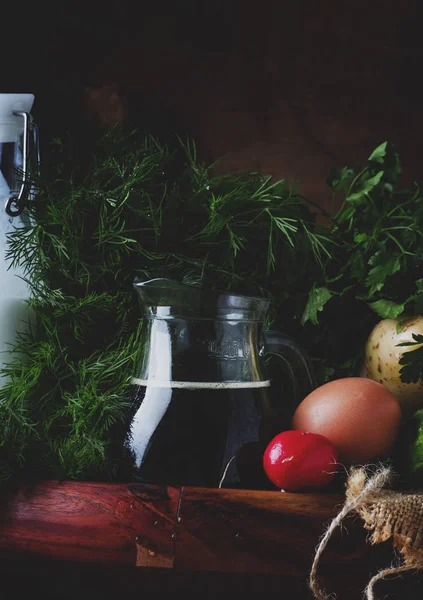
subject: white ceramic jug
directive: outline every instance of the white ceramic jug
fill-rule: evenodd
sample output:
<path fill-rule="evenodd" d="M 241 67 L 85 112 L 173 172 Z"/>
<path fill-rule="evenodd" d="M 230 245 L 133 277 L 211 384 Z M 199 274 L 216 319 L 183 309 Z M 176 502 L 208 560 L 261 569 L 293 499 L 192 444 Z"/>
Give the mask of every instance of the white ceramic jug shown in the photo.
<path fill-rule="evenodd" d="M 10 355 L 11 344 L 15 341 L 17 332 L 27 327 L 29 313 L 25 300 L 29 293 L 27 284 L 22 279 L 23 271 L 19 268 L 10 268 L 11 261 L 7 257 L 7 234 L 29 222 L 29 218 L 25 207 L 35 194 L 32 176 L 34 168 L 38 170 L 39 160 L 38 132 L 30 114 L 34 99 L 33 94 L 0 94 L 0 368 L 7 362 Z M 0 372 L 0 386 L 3 379 Z"/>

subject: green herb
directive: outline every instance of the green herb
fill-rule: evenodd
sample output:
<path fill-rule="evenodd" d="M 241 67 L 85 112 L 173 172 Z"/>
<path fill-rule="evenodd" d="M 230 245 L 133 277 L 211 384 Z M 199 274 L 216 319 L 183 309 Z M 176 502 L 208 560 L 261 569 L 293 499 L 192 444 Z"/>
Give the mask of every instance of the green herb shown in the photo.
<path fill-rule="evenodd" d="M 311 290 L 301 321 L 303 325 L 309 320 L 316 325 L 318 324 L 318 312 L 323 310 L 324 306 L 330 299 L 332 296 L 332 294 L 327 287 L 321 287 L 317 288 L 314 284 Z"/>
<path fill-rule="evenodd" d="M 340 192 L 344 195 L 343 204 L 338 212 L 332 216 L 331 233 L 339 248 L 335 259 L 340 268 L 336 285 L 338 293 L 347 292 L 362 300 L 384 299 L 403 305 L 403 311 L 413 310 L 413 303 L 417 297 L 415 288 L 423 255 L 423 207 L 421 190 L 417 183 L 412 190 L 405 190 L 398 187 L 401 170 L 397 153 L 385 142 L 372 153 L 366 166 L 358 171 L 346 168 L 332 178 L 332 188 L 336 198 Z M 384 312 L 382 305 L 372 306 L 379 316 L 389 316 L 392 306 L 387 304 Z M 325 266 L 326 273 L 333 265 L 329 259 Z M 407 286 L 397 285 L 406 278 Z M 351 280 L 355 284 L 350 287 Z"/>
<path fill-rule="evenodd" d="M 423 311 L 422 275 L 423 247 L 423 193 L 418 183 L 408 190 L 400 186 L 401 169 L 398 156 L 392 145 L 385 142 L 373 151 L 364 167 L 356 168 L 347 167 L 333 173 L 328 181 L 333 191 L 333 203 L 342 207 L 331 215 L 329 226 L 331 242 L 336 249 L 329 256 L 323 255 L 322 271 L 311 287 L 310 299 L 301 318 L 305 324 L 308 320 L 319 325 L 316 340 L 319 344 L 313 350 L 314 354 L 329 352 L 329 358 L 338 376 L 356 374 L 356 369 L 364 343 L 374 325 L 382 318 L 396 318 L 402 315 L 415 315 Z M 342 361 L 349 358 L 352 368 L 342 369 Z M 409 372 L 403 369 L 402 376 L 405 382 Z M 407 357 L 411 364 L 417 357 L 413 351 L 413 357 Z"/>
<path fill-rule="evenodd" d="M 400 359 L 399 364 L 403 365 L 400 371 L 401 379 L 404 383 L 415 383 L 422 379 L 423 382 L 423 335 L 416 334 L 412 334 L 413 342 L 404 342 L 397 345 L 403 347 L 414 346 L 419 345 L 420 347 L 411 351 L 404 353 Z"/>
<path fill-rule="evenodd" d="M 421 409 L 416 411 L 408 423 L 407 436 L 407 449 L 408 453 L 406 460 L 407 475 L 411 476 L 411 480 L 414 485 L 421 485 L 423 473 L 423 410 Z"/>

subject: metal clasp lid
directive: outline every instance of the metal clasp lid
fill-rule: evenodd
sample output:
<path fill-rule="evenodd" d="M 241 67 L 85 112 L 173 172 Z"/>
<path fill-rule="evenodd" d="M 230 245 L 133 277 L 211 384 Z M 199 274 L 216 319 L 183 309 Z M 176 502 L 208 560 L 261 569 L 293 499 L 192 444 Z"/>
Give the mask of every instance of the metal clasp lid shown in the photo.
<path fill-rule="evenodd" d="M 23 157 L 22 170 L 22 181 L 19 194 L 9 197 L 6 201 L 5 206 L 5 210 L 8 215 L 12 217 L 17 217 L 23 212 L 30 198 L 32 185 L 30 180 L 31 176 L 29 164 L 30 164 L 30 140 L 32 134 L 32 143 L 35 150 L 35 170 L 38 175 L 40 163 L 40 156 L 38 128 L 33 119 L 30 113 L 23 111 L 13 111 L 13 115 L 22 117 L 24 121 L 23 140 L 23 148 L 22 153 Z"/>

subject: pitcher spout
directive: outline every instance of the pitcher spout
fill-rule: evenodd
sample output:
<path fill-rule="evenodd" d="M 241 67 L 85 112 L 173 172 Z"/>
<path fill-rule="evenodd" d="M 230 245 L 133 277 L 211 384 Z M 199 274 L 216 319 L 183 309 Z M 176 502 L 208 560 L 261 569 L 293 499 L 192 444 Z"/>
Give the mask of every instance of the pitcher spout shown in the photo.
<path fill-rule="evenodd" d="M 200 300 L 200 296 L 204 293 L 202 289 L 169 279 L 165 278 L 154 278 L 154 279 L 143 281 L 136 279 L 133 284 L 137 293 L 138 299 L 143 310 L 148 313 L 151 309 L 156 308 L 173 307 L 188 308 L 197 304 Z"/>

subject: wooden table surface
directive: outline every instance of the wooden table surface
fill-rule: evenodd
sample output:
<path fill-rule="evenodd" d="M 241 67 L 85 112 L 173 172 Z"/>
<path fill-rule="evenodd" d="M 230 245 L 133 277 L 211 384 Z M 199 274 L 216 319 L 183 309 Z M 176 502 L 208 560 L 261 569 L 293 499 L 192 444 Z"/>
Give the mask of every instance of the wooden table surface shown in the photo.
<path fill-rule="evenodd" d="M 45 481 L 32 486 L 28 485 L 3 495 L 2 520 L 0 531 L 1 573 L 6 600 L 23 597 L 39 585 L 43 587 L 43 598 L 96 598 L 133 593 L 137 589 L 159 598 L 178 592 L 187 597 L 237 596 L 241 591 L 244 599 L 291 588 L 296 594 L 283 597 L 308 598 L 307 579 L 316 545 L 325 528 L 344 501 L 341 493 L 297 494 L 263 491 L 150 486 L 146 485 Z M 378 569 L 387 566 L 393 558 L 390 543 L 374 547 L 366 542 L 366 534 L 359 517 L 349 517 L 330 543 L 322 559 L 319 573 L 323 587 L 338 594 L 339 600 L 359 599 L 367 581 Z M 398 598 L 420 598 L 423 586 L 419 584 L 419 576 L 410 575 L 399 581 L 380 583 L 380 597 L 398 590 Z"/>

